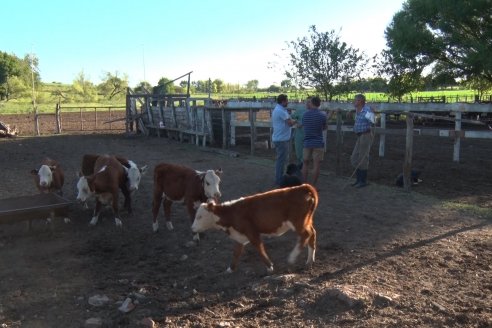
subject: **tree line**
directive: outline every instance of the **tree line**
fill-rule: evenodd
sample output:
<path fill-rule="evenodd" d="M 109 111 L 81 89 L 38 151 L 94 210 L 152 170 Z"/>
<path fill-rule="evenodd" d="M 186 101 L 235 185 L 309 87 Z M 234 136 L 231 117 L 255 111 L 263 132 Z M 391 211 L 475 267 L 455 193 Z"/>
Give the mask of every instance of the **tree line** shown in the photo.
<path fill-rule="evenodd" d="M 259 80 L 251 80 L 244 85 L 228 83 L 220 79 L 198 80 L 190 82 L 181 81 L 176 84 L 167 77 L 162 77 L 155 86 L 145 81 L 141 82 L 133 89 L 137 92 L 166 93 L 205 93 L 288 92 L 299 90 L 313 90 L 329 101 L 338 96 L 346 96 L 355 92 L 377 92 L 385 94 L 399 102 L 403 96 L 413 92 L 460 86 L 476 90 L 480 97 L 492 89 L 492 6 L 492 0 L 457 1 L 453 0 L 407 0 L 394 16 L 385 31 L 386 47 L 377 55 L 370 58 L 362 51 L 344 42 L 334 30 L 321 32 L 313 24 L 308 31 L 309 35 L 289 42 L 286 51 L 288 63 L 284 69 L 285 79 L 278 85 L 272 85 L 266 88 L 258 88 Z M 0 51 L 0 100 L 6 100 L 25 97 L 42 82 L 37 67 L 39 59 L 31 54 L 21 58 Z M 124 74 L 106 72 L 100 84 L 94 85 L 81 71 L 69 88 L 54 88 L 51 94 L 63 101 L 96 101 L 102 99 L 114 100 L 123 99 L 128 87 L 128 77 Z"/>

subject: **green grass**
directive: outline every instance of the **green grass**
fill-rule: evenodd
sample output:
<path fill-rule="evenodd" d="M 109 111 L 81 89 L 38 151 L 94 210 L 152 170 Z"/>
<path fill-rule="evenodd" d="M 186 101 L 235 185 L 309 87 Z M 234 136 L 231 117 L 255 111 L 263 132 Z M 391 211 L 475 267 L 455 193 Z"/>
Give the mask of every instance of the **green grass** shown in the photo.
<path fill-rule="evenodd" d="M 67 85 L 56 83 L 42 83 L 41 87 L 36 91 L 39 99 L 37 105 L 38 111 L 42 113 L 50 112 L 54 112 L 56 104 L 59 100 L 59 97 L 54 95 L 54 91 L 61 91 L 64 93 L 70 93 L 71 85 Z M 402 100 L 406 102 L 415 101 L 420 97 L 425 97 L 428 101 L 431 97 L 438 98 L 444 96 L 447 98 L 447 102 L 462 101 L 472 102 L 476 93 L 474 90 L 444 90 L 417 92 L 407 95 Z M 11 100 L 7 102 L 0 100 L 0 114 L 24 114 L 33 112 L 30 95 L 24 98 Z M 269 99 L 274 100 L 279 93 L 263 92 L 246 92 L 242 91 L 235 93 L 229 93 L 211 94 L 211 98 L 219 100 L 226 99 L 246 99 L 250 100 L 255 98 L 258 100 Z M 111 106 L 124 106 L 124 100 L 121 99 L 113 101 L 102 100 L 95 103 L 62 103 L 62 108 L 64 107 L 70 111 L 78 111 L 80 107 L 88 106 L 92 107 Z M 314 91 L 306 90 L 308 91 L 290 92 L 286 92 L 291 101 L 300 100 L 305 100 L 307 96 L 316 94 Z M 366 97 L 369 102 L 388 102 L 388 96 L 382 93 L 365 93 Z M 336 97 L 333 101 L 352 101 L 354 94 L 350 94 L 346 96 Z M 191 96 L 196 97 L 207 98 L 209 93 L 196 93 Z M 70 109 L 67 107 L 78 107 Z M 199 102 L 199 105 L 203 104 Z"/>

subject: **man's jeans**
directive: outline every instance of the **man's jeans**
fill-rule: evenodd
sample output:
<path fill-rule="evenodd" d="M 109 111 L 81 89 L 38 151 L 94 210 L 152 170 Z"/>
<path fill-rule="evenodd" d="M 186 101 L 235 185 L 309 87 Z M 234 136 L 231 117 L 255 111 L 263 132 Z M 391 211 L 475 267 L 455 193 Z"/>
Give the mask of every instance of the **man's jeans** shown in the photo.
<path fill-rule="evenodd" d="M 285 166 L 288 160 L 289 152 L 289 145 L 290 145 L 289 141 L 276 141 L 278 142 L 273 142 L 275 146 L 276 155 L 275 170 L 275 183 L 278 187 L 279 186 L 282 180 L 283 175 Z"/>

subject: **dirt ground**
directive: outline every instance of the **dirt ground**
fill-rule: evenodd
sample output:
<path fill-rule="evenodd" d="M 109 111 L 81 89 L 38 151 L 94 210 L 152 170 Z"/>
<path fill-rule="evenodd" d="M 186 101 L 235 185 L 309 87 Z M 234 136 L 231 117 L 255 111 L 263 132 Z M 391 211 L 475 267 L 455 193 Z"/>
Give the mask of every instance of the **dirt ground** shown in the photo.
<path fill-rule="evenodd" d="M 207 231 L 199 245 L 191 245 L 190 222 L 182 205 L 174 204 L 172 216 L 175 231 L 165 229 L 162 211 L 159 216 L 161 231 L 153 234 L 151 214 L 152 169 L 159 162 L 179 163 L 200 170 L 222 167 L 223 171 L 221 188 L 225 201 L 273 188 L 273 150 L 258 150 L 256 157 L 248 156 L 249 146 L 242 144 L 231 150 L 241 153 L 239 158 L 164 138 L 125 135 L 120 131 L 33 137 L 27 137 L 30 121 L 24 127 L 16 120 L 24 136 L 0 140 L 1 181 L 0 199 L 37 194 L 29 172 L 47 155 L 62 162 L 66 175 L 64 197 L 75 200 L 76 173 L 84 153 L 110 153 L 124 155 L 149 168 L 133 198 L 133 215 L 121 210 L 123 229 L 117 229 L 108 209 L 96 227 L 88 227 L 92 212 L 74 203 L 70 208 L 71 224 L 56 219 L 51 229 L 41 219 L 34 222 L 30 233 L 25 222 L 0 225 L 0 327 L 146 327 L 153 321 L 154 327 L 492 327 L 492 321 L 492 142 L 480 140 L 463 140 L 461 163 L 452 163 L 452 140 L 419 137 L 415 139 L 414 164 L 421 169 L 423 182 L 407 193 L 394 186 L 394 179 L 401 170 L 404 153 L 404 140 L 397 137 L 387 138 L 385 158 L 377 157 L 377 141 L 373 147 L 369 175 L 370 185 L 357 191 L 347 184 L 352 170 L 347 162 L 354 140 L 352 134 L 346 134 L 342 151 L 342 172 L 337 176 L 334 172 L 334 145 L 330 143 L 319 182 L 320 202 L 314 218 L 318 241 L 315 266 L 304 268 L 307 251 L 302 253 L 296 265 L 288 266 L 285 259 L 296 242 L 293 232 L 278 238 L 265 238 L 266 248 L 275 265 L 275 273 L 268 275 L 253 247 L 246 247 L 237 271 L 231 274 L 224 273 L 232 256 L 233 242 L 221 231 Z M 129 297 L 136 308 L 126 314 L 117 309 Z M 0 120 L 12 124 L 13 118 L 1 115 Z M 98 296 L 103 302 L 98 306 L 90 304 Z"/>

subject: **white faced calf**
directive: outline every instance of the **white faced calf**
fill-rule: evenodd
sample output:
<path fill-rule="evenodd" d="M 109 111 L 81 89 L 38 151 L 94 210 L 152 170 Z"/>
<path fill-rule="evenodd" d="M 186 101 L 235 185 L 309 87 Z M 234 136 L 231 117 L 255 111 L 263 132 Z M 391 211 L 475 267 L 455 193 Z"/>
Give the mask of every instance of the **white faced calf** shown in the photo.
<path fill-rule="evenodd" d="M 273 265 L 265 250 L 261 235 L 279 236 L 291 229 L 298 235 L 298 241 L 288 258 L 289 263 L 294 263 L 302 248 L 308 245 L 308 253 L 307 264 L 311 264 L 315 261 L 316 238 L 316 232 L 313 226 L 313 218 L 318 202 L 318 195 L 315 189 L 309 184 L 289 188 L 279 189 L 242 198 L 220 204 L 214 202 L 202 203 L 198 209 L 192 227 L 193 232 L 198 233 L 213 228 L 225 231 L 231 239 L 236 241 L 232 263 L 227 271 L 230 272 L 236 269 L 239 258 L 246 244 L 251 243 L 258 251 L 269 272 L 273 271 Z"/>

